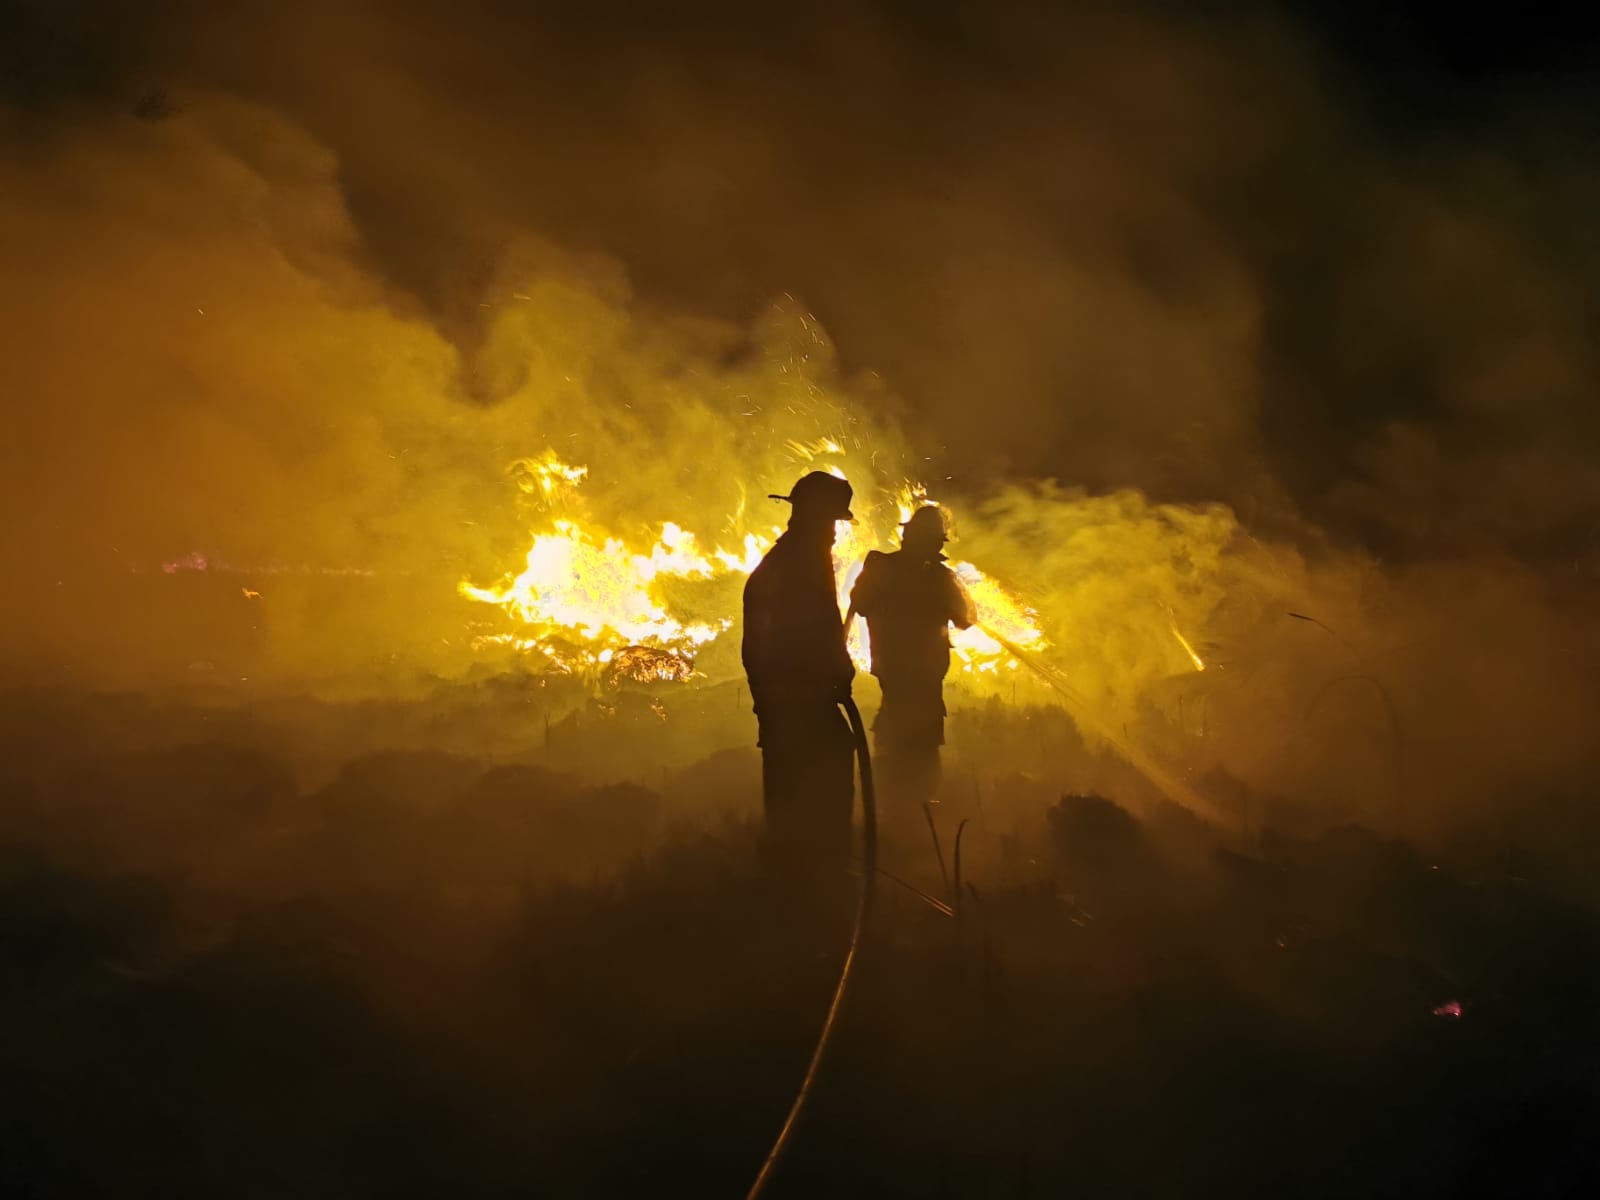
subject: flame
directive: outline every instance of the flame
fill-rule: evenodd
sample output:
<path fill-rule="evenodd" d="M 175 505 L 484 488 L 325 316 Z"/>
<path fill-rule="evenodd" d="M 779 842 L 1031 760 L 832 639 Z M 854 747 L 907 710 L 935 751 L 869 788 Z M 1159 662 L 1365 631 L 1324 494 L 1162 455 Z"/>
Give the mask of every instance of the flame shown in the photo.
<path fill-rule="evenodd" d="M 543 456 L 521 458 L 513 461 L 507 468 L 507 474 L 514 476 L 519 489 L 528 494 L 540 493 L 547 504 L 578 487 L 589 472 L 587 467 L 569 465 L 561 461 L 552 450 L 547 450 Z"/>
<path fill-rule="evenodd" d="M 778 535 L 774 532 L 772 538 L 764 540 L 753 534 L 747 534 L 743 546 L 742 553 L 736 554 L 721 550 L 714 550 L 711 556 L 729 570 L 745 575 L 753 571 Z"/>
<path fill-rule="evenodd" d="M 1039 648 L 1045 643 L 1035 613 L 1007 592 L 1002 586 L 968 562 L 950 562 L 951 567 L 966 587 L 977 613 L 977 622 L 966 630 L 952 631 L 953 657 L 967 670 L 978 672 L 995 672 L 1003 664 L 1007 670 L 1015 670 L 1018 662 L 989 631 L 993 631 L 1012 643 L 1025 648 Z"/>
<path fill-rule="evenodd" d="M 464 580 L 457 589 L 465 598 L 498 606 L 527 628 L 515 634 L 491 634 L 472 639 L 475 647 L 499 646 L 542 655 L 561 673 L 586 671 L 644 682 L 684 680 L 692 675 L 693 653 L 731 627 L 734 614 L 712 621 L 685 621 L 670 611 L 662 585 L 674 580 L 708 580 L 749 575 L 782 532 L 775 524 L 766 532 L 747 532 L 736 549 L 702 549 L 695 535 L 675 522 L 663 521 L 656 541 L 641 549 L 568 517 L 554 521 L 550 532 L 535 535 L 520 573 L 497 586 L 483 587 Z M 839 525 L 833 556 L 841 611 L 869 551 L 883 547 L 874 518 L 897 512 L 902 523 L 918 505 L 928 502 L 924 486 L 908 482 L 892 498 L 892 506 L 856 503 L 862 519 Z M 955 561 L 951 565 L 970 592 L 981 622 L 1020 646 L 1043 645 L 1033 612 L 973 565 Z M 548 506 L 572 494 L 588 476 L 586 467 L 569 465 L 550 453 L 516 460 L 510 468 L 523 492 L 540 495 Z M 956 669 L 979 675 L 1017 666 L 998 641 L 976 626 L 952 635 Z M 789 442 L 788 449 L 807 460 L 843 453 L 838 440 L 824 437 L 813 442 Z M 871 662 L 865 622 L 854 622 L 847 638 L 852 659 L 864 670 Z"/>
<path fill-rule="evenodd" d="M 908 481 L 900 490 L 896 498 L 899 523 L 905 525 L 917 509 L 930 503 L 926 488 L 923 484 Z"/>
<path fill-rule="evenodd" d="M 504 586 L 484 588 L 463 581 L 458 589 L 464 597 L 498 605 L 536 630 L 530 641 L 556 660 L 575 666 L 573 659 L 592 665 L 607 665 L 619 650 L 644 647 L 687 655 L 726 629 L 732 618 L 715 623 L 690 623 L 674 618 L 657 597 L 656 582 L 670 578 L 706 578 L 728 569 L 729 554 L 720 560 L 702 556 L 691 533 L 670 522 L 662 524 L 660 538 L 644 552 L 631 551 L 619 538 L 598 536 L 567 520 L 556 521 L 553 533 L 536 536 L 527 554 L 524 570 Z M 661 671 L 652 665 L 650 675 L 658 678 Z"/>

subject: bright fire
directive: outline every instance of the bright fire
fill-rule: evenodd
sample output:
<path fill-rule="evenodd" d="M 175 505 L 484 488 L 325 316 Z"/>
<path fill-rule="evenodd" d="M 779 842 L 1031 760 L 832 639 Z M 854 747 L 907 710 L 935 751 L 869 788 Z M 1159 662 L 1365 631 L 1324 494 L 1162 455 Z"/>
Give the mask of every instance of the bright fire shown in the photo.
<path fill-rule="evenodd" d="M 618 538 L 601 538 L 570 521 L 556 521 L 553 533 L 536 536 L 528 552 L 524 570 L 503 587 L 482 588 L 463 582 L 458 588 L 465 597 L 498 605 L 531 627 L 527 640 L 566 665 L 610 663 L 617 652 L 630 647 L 650 647 L 688 656 L 693 649 L 711 640 L 731 624 L 731 617 L 717 624 L 685 623 L 673 617 L 657 597 L 655 584 L 666 577 L 703 578 L 742 567 L 753 552 L 758 562 L 760 549 L 748 544 L 743 557 L 718 550 L 709 558 L 700 552 L 692 535 L 671 522 L 663 525 L 659 540 L 643 554 L 630 551 Z"/>
<path fill-rule="evenodd" d="M 782 531 L 776 524 L 765 534 L 747 533 L 737 550 L 701 549 L 693 533 L 672 522 L 663 522 L 658 540 L 641 550 L 569 518 L 533 538 L 522 572 L 499 586 L 481 587 L 464 580 L 458 587 L 464 597 L 499 606 L 527 627 L 524 632 L 483 639 L 541 653 L 560 671 L 593 670 L 645 680 L 687 679 L 695 651 L 730 628 L 734 613 L 712 622 L 685 620 L 671 611 L 662 586 L 676 580 L 705 580 L 749 574 Z M 888 547 L 875 531 L 878 518 L 897 511 L 901 522 L 928 497 L 920 486 L 906 485 L 896 505 L 877 512 L 857 501 L 858 523 L 841 523 L 833 555 L 842 609 L 869 550 Z M 970 563 L 950 563 L 970 592 L 981 623 L 1018 645 L 1033 647 L 1044 643 L 1032 611 Z M 579 487 L 588 472 L 548 454 L 514 463 L 522 490 L 541 495 L 547 504 Z M 998 641 L 977 627 L 952 633 L 956 669 L 977 674 L 1017 666 Z M 827 438 L 789 446 L 800 459 L 841 453 L 837 440 Z M 852 656 L 864 669 L 870 660 L 864 623 L 855 621 L 849 639 Z"/>

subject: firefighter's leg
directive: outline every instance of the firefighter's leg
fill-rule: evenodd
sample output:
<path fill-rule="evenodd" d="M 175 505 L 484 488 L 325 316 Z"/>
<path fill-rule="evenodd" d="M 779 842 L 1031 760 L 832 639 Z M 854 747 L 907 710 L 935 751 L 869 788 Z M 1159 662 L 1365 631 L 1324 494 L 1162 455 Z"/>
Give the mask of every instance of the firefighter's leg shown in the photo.
<path fill-rule="evenodd" d="M 854 786 L 854 747 L 847 723 L 837 707 L 830 705 L 764 722 L 760 733 L 763 752 L 763 785 L 768 844 L 779 854 L 813 857 L 845 857 L 849 852 Z"/>

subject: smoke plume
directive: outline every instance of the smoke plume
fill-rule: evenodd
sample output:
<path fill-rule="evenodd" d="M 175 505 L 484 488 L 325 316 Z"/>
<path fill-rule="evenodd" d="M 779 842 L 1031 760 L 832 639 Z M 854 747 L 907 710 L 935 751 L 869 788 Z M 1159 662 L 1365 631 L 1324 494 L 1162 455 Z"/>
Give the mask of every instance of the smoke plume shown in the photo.
<path fill-rule="evenodd" d="M 665 520 L 726 546 L 776 522 L 769 500 L 808 465 L 793 443 L 836 437 L 858 492 L 884 512 L 907 479 L 952 505 L 961 537 L 954 550 L 1033 605 L 1090 743 L 1134 742 L 1196 778 L 1211 773 L 1339 815 L 1411 825 L 1503 804 L 1522 789 L 1564 789 L 1585 770 L 1596 708 L 1592 614 L 1600 490 L 1595 454 L 1597 248 L 1584 227 L 1600 182 L 1576 91 L 1502 87 L 1470 128 L 1384 120 L 1346 64 L 1281 11 L 1208 22 L 1151 5 L 1086 9 L 808 6 L 756 30 L 732 8 L 693 5 L 619 24 L 570 7 L 478 2 L 432 11 L 418 5 L 83 6 L 74 21 L 27 8 L 15 24 L 0 154 L 5 440 L 6 659 L 19 671 L 69 671 L 94 686 L 158 687 L 221 671 L 307 688 L 465 675 L 479 663 L 474 612 L 455 587 L 507 577 L 549 512 L 506 469 L 541 453 L 586 467 L 582 516 L 618 538 L 650 538 Z"/>

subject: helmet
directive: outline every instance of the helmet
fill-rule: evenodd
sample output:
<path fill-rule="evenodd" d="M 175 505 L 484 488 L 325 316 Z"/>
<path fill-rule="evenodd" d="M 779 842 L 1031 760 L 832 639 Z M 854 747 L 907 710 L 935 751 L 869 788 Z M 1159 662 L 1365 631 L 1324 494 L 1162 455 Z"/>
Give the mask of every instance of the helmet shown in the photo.
<path fill-rule="evenodd" d="M 849 506 L 853 497 L 853 489 L 845 479 L 822 471 L 813 471 L 798 480 L 788 495 L 773 495 L 769 498 L 790 502 L 797 513 L 814 514 L 818 516 L 828 515 L 834 520 L 855 520 Z"/>
<path fill-rule="evenodd" d="M 927 505 L 917 509 L 902 526 L 902 545 L 912 543 L 944 545 L 949 539 L 948 525 L 943 510 L 935 505 Z"/>

